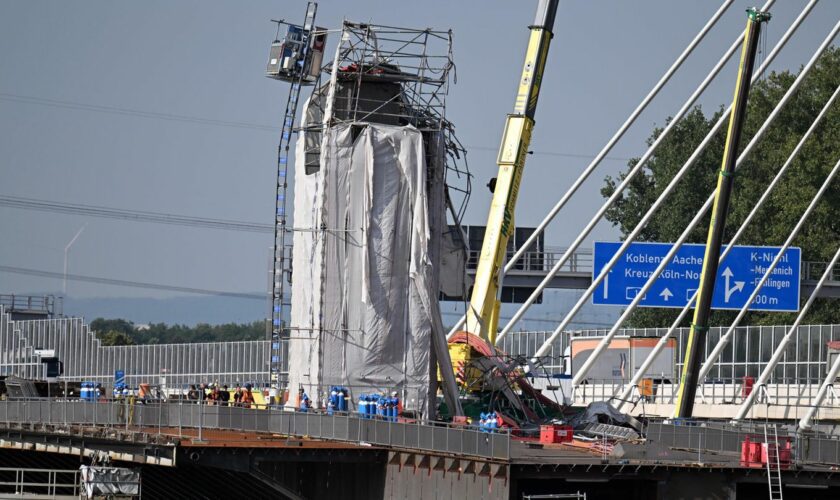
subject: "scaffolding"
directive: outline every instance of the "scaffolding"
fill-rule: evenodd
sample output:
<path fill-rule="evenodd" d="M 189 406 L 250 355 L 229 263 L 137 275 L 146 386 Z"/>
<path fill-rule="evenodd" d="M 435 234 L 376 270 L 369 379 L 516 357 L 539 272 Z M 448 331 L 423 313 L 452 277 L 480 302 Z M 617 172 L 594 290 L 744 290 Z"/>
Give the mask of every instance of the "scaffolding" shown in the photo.
<path fill-rule="evenodd" d="M 456 137 L 454 125 L 446 118 L 446 100 L 455 76 L 452 47 L 452 32 L 428 29 L 417 29 L 344 21 L 334 57 L 322 67 L 311 94 L 305 102 L 300 124 L 294 129 L 303 142 L 303 165 L 295 164 L 309 174 L 319 171 L 322 156 L 321 147 L 324 132 L 327 128 L 351 124 L 368 123 L 413 127 L 422 132 L 426 158 L 427 184 L 443 182 L 443 199 L 451 224 L 442 224 L 443 237 L 462 249 L 466 260 L 466 240 L 460 226 L 471 193 L 471 181 L 465 148 Z M 279 345 L 272 344 L 272 366 L 279 361 L 279 384 L 281 391 L 288 382 L 289 356 L 289 340 L 300 333 L 293 327 L 281 328 Z M 277 275 L 291 277 L 291 259 L 286 257 L 287 268 L 280 272 L 275 271 L 275 289 Z M 297 222 L 285 231 L 312 231 L 316 229 L 300 227 Z M 442 173 L 434 171 L 440 166 L 440 156 L 444 159 Z"/>
<path fill-rule="evenodd" d="M 457 80 L 452 47 L 452 32 L 428 29 L 414 29 L 345 21 L 334 59 L 323 67 L 320 75 L 329 75 L 330 83 L 324 84 L 318 79 L 308 103 L 309 115 L 298 130 L 307 134 L 305 167 L 309 172 L 317 169 L 320 155 L 321 135 L 324 127 L 347 123 L 372 122 L 395 125 L 411 125 L 423 132 L 440 132 L 446 153 L 446 181 L 448 201 L 453 218 L 459 225 L 466 208 L 471 190 L 471 181 L 465 148 L 456 136 L 454 126 L 446 117 L 446 101 L 451 83 Z"/>

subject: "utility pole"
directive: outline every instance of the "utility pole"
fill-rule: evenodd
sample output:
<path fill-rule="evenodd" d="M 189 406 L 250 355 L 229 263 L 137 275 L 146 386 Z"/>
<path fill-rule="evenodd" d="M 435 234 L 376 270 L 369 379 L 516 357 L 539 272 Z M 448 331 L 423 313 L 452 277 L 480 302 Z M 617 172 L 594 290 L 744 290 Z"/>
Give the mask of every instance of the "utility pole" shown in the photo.
<path fill-rule="evenodd" d="M 770 20 L 771 14 L 752 8 L 747 10 L 748 18 L 733 101 L 723 157 L 716 190 L 703 263 L 703 267 L 697 294 L 697 303 L 687 345 L 682 374 L 677 399 L 675 418 L 688 418 L 692 416 L 700 366 L 700 349 L 704 346 L 709 327 L 709 318 L 711 311 L 711 304 L 717 274 L 724 228 L 734 181 L 734 174 L 739 145 L 759 39 L 761 24 Z"/>

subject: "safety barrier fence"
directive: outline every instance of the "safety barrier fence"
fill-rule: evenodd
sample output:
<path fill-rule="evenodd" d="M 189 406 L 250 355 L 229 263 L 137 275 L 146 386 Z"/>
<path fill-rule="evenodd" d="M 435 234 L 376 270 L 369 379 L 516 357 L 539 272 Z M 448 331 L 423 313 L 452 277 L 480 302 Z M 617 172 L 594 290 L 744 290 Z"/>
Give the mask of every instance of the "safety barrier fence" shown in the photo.
<path fill-rule="evenodd" d="M 431 422 L 396 422 L 373 418 L 367 419 L 348 414 L 329 415 L 321 412 L 292 412 L 274 408 L 258 409 L 224 406 L 210 406 L 193 403 L 129 404 L 125 401 L 92 402 L 39 399 L 0 400 L 0 424 L 12 429 L 22 424 L 71 425 L 107 427 L 160 435 L 202 439 L 206 430 L 231 430 L 241 432 L 260 432 L 299 437 L 306 437 L 412 451 L 416 450 L 488 459 L 511 460 L 511 435 L 509 431 L 483 432 L 471 426 L 455 426 Z M 746 422 L 736 425 L 727 421 L 699 420 L 670 422 L 650 419 L 644 430 L 645 439 L 674 449 L 698 453 L 698 462 L 738 466 L 742 444 L 747 437 L 756 442 L 764 441 L 764 423 Z M 812 432 L 805 434 L 792 431 L 793 427 L 778 426 L 779 440 L 791 440 L 792 462 L 805 466 L 840 466 L 840 436 Z M 685 464 L 690 458 L 668 458 L 656 456 L 656 463 Z"/>
<path fill-rule="evenodd" d="M 120 428 L 167 435 L 194 436 L 195 432 L 184 432 L 185 429 L 198 430 L 199 440 L 204 430 L 232 430 L 242 432 L 260 432 L 321 439 L 402 449 L 449 453 L 482 458 L 506 460 L 510 458 L 510 433 L 504 429 L 489 434 L 474 427 L 453 426 L 439 423 L 414 421 L 390 421 L 380 418 L 360 418 L 352 414 L 328 414 L 320 412 L 293 412 L 271 407 L 260 409 L 190 403 L 178 403 L 128 404 L 127 400 L 102 402 L 72 401 L 44 399 L 13 399 L 0 402 L 0 422 L 9 427 L 15 424 L 86 425 Z"/>
<path fill-rule="evenodd" d="M 56 299 L 53 295 L 37 296 L 26 295 L 4 294 L 0 294 L 0 304 L 9 310 L 15 311 L 38 312 L 46 314 L 53 314 L 55 311 Z M 58 300 L 60 305 L 61 299 Z"/>
<path fill-rule="evenodd" d="M 770 383 L 758 386 L 743 378 L 736 379 L 717 379 L 698 386 L 694 404 L 722 405 L 729 404 L 741 404 L 751 391 L 758 391 L 756 403 L 792 407 L 808 407 L 816 398 L 820 385 L 816 383 Z M 607 401 L 621 394 L 628 385 L 626 381 L 604 380 L 590 380 L 573 388 L 573 400 L 575 405 L 584 405 L 597 401 Z M 654 380 L 646 388 L 643 384 L 633 388 L 631 402 L 636 403 L 663 404 L 675 404 L 677 398 L 678 384 L 669 382 L 661 383 Z M 832 387 L 827 396 L 821 403 L 821 408 L 840 408 L 840 393 L 836 393 Z"/>
<path fill-rule="evenodd" d="M 545 271 L 554 267 L 567 251 L 567 247 L 547 247 L 543 250 L 533 250 L 524 252 L 511 271 Z M 565 264 L 561 267 L 561 271 L 578 273 L 585 272 L 591 272 L 593 261 L 593 249 L 576 249 Z M 468 269 L 475 269 L 479 260 L 480 250 L 469 250 L 467 264 Z M 510 260 L 516 252 L 508 251 L 506 257 L 506 261 Z"/>
<path fill-rule="evenodd" d="M 710 380 L 733 380 L 748 376 L 758 377 L 768 364 L 774 351 L 790 329 L 789 325 L 758 325 L 737 327 L 731 340 L 706 377 Z M 831 357 L 828 342 L 840 340 L 840 325 L 799 325 L 783 356 L 770 375 L 769 383 L 821 383 L 827 372 L 827 366 Z M 576 340 L 602 338 L 609 331 L 604 329 L 588 329 L 564 333 L 555 340 L 550 351 L 540 359 L 536 370 L 538 374 L 554 374 L 575 371 L 568 366 L 572 355 L 586 355 L 586 350 L 573 353 L 572 345 Z M 499 347 L 509 355 L 532 357 L 539 347 L 548 339 L 552 332 L 529 331 L 525 332 L 510 332 L 503 340 Z M 661 374 L 650 369 L 648 377 L 663 379 L 676 379 L 681 371 L 690 328 L 678 328 L 673 335 L 675 345 L 672 353 L 664 352 L 659 357 L 674 356 L 673 367 L 670 373 Z M 619 331 L 621 337 L 642 337 L 659 338 L 666 334 L 668 328 L 626 328 Z M 704 354 L 711 352 L 729 328 L 718 326 L 710 328 L 703 349 Z M 640 350 L 631 352 L 617 348 L 606 352 L 623 353 L 638 367 L 650 351 Z M 619 362 L 608 360 L 602 355 L 603 363 L 619 368 Z M 571 362 L 575 368 L 579 363 Z M 594 379 L 602 377 L 593 374 Z"/>
<path fill-rule="evenodd" d="M 78 498 L 81 493 L 81 486 L 78 469 L 73 470 L 22 468 L 0 468 L 0 498 Z"/>
<path fill-rule="evenodd" d="M 740 462 L 742 443 L 748 438 L 754 442 L 765 442 L 764 424 L 754 423 L 746 423 L 734 425 L 727 421 L 707 421 L 664 422 L 663 421 L 651 422 L 646 426 L 646 436 L 648 440 L 665 446 L 698 454 L 698 461 L 708 464 L 716 463 L 737 466 Z M 840 436 L 810 433 L 806 434 L 791 432 L 784 426 L 777 427 L 779 443 L 783 446 L 786 441 L 790 441 L 792 465 L 836 467 L 840 462 Z"/>

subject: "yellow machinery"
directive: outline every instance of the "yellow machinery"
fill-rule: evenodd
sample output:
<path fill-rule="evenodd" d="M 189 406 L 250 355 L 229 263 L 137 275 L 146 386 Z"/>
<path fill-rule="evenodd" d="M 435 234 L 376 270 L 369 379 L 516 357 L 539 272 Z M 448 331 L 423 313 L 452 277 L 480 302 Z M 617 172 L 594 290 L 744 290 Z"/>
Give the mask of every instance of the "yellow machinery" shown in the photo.
<path fill-rule="evenodd" d="M 494 187 L 492 182 L 493 196 L 469 306 L 466 316 L 465 331 L 479 336 L 493 345 L 498 324 L 500 277 L 505 261 L 507 245 L 514 228 L 514 211 L 526 158 L 528 153 L 536 108 L 554 23 L 558 0 L 540 0 L 535 21 L 530 28 L 530 36 L 513 113 L 507 116 L 497 161 L 499 169 Z M 453 364 L 457 361 L 453 355 Z"/>

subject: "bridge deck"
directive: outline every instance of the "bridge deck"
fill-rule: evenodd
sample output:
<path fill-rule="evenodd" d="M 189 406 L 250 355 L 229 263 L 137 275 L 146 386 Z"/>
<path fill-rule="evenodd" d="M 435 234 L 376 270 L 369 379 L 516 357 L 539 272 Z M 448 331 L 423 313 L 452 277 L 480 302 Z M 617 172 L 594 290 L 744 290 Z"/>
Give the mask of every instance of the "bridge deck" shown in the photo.
<path fill-rule="evenodd" d="M 737 426 L 722 422 L 700 421 L 675 425 L 658 421 L 648 424 L 645 440 L 612 443 L 609 450 L 570 446 L 541 445 L 533 440 L 519 439 L 507 432 L 486 433 L 470 426 L 450 426 L 416 422 L 394 422 L 312 412 L 303 413 L 188 404 L 140 405 L 123 414 L 119 404 L 47 400 L 0 401 L 0 428 L 4 428 L 0 446 L 15 447 L 13 443 L 30 443 L 17 449 L 31 449 L 88 456 L 96 450 L 107 450 L 121 460 L 167 465 L 175 465 L 177 448 L 239 448 L 313 451 L 322 450 L 377 453 L 385 450 L 443 456 L 508 464 L 547 463 L 582 464 L 603 463 L 626 464 L 629 460 L 638 465 L 667 464 L 673 467 L 694 467 L 698 463 L 737 468 L 741 444 L 746 436 L 763 436 L 763 427 L 751 421 Z M 793 442 L 798 452 L 795 458 L 800 469 L 819 471 L 840 464 L 840 436 L 781 433 Z"/>

